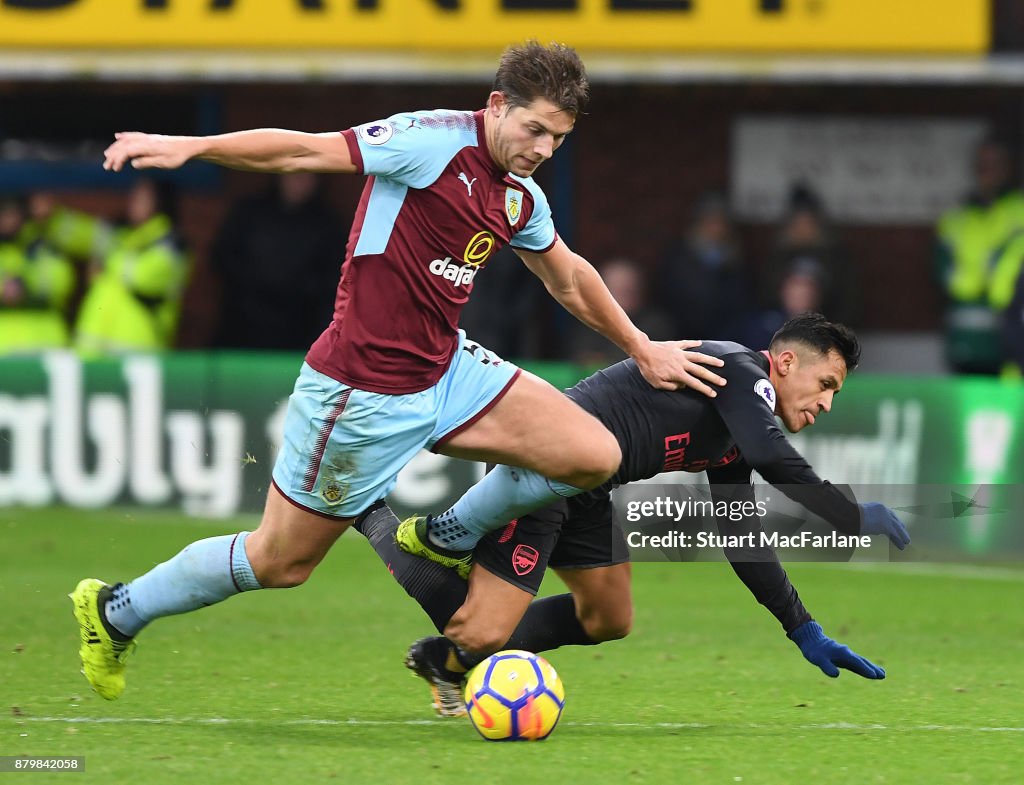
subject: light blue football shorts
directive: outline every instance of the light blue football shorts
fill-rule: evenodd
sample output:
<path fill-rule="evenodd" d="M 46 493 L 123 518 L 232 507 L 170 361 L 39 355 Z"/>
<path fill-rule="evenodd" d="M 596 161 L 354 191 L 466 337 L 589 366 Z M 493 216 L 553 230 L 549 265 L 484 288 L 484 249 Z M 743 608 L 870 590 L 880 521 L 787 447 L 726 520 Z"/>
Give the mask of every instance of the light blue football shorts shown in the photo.
<path fill-rule="evenodd" d="M 359 390 L 319 373 L 304 362 L 287 407 L 282 445 L 272 473 L 274 485 L 291 503 L 327 517 L 355 517 L 393 490 L 400 470 L 423 448 L 431 449 L 472 424 L 498 402 L 520 373 L 520 369 L 467 338 L 460 329 L 457 349 L 447 370 L 434 386 L 419 392 L 407 394 L 384 394 Z"/>

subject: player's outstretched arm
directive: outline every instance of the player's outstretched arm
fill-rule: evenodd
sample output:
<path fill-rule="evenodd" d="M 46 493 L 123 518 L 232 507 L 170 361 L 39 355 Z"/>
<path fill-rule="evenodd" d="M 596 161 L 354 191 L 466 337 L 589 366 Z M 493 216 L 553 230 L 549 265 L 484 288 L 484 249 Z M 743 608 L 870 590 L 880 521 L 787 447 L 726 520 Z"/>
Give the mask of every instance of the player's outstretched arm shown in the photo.
<path fill-rule="evenodd" d="M 171 136 L 138 132 L 120 132 L 115 135 L 115 141 L 106 149 L 103 166 L 105 170 L 118 172 L 128 165 L 137 169 L 176 169 L 192 159 L 205 160 L 229 168 L 247 171 L 274 172 L 296 172 L 300 171 L 350 173 L 357 171 L 342 135 L 335 132 L 316 134 L 278 129 L 259 129 L 212 136 Z"/>
<path fill-rule="evenodd" d="M 561 239 L 556 239 L 555 245 L 544 254 L 514 249 L 530 270 L 542 280 L 550 294 L 573 315 L 585 324 L 609 339 L 635 360 L 645 379 L 655 388 L 670 390 L 689 387 L 711 397 L 718 395 L 713 387 L 725 385 L 726 381 L 711 369 L 724 365 L 719 358 L 689 350 L 700 345 L 700 341 L 653 341 L 636 327 L 608 290 L 602 278 L 587 260 L 570 250 Z"/>
<path fill-rule="evenodd" d="M 886 674 L 884 669 L 851 650 L 849 647 L 826 636 L 818 623 L 812 620 L 805 623 L 787 635 L 799 647 L 805 659 L 820 668 L 825 675 L 836 679 L 840 674 L 840 668 L 849 670 L 867 679 L 884 679 Z"/>
<path fill-rule="evenodd" d="M 837 678 L 842 667 L 870 679 L 885 678 L 885 671 L 841 644 L 827 637 L 806 609 L 772 548 L 762 542 L 759 536 L 762 531 L 757 515 L 734 521 L 725 516 L 715 517 L 720 533 L 738 535 L 755 534 L 752 544 L 725 548 L 724 552 L 736 573 L 758 601 L 772 612 L 783 626 L 789 638 L 797 644 L 806 659 L 819 667 L 828 676 Z M 723 500 L 735 508 L 736 502 L 754 502 L 754 492 L 750 483 L 751 469 L 740 459 L 722 467 L 712 468 L 707 471 L 712 496 L 716 503 Z"/>
<path fill-rule="evenodd" d="M 773 614 L 788 634 L 812 619 L 780 562 L 774 549 L 764 541 L 760 518 L 755 514 L 733 520 L 727 515 L 716 515 L 715 520 L 719 533 L 728 539 L 723 551 L 736 574 L 758 602 Z M 712 498 L 717 509 L 745 509 L 756 510 L 754 489 L 750 482 L 751 468 L 741 458 L 723 466 L 708 468 L 707 473 Z"/>

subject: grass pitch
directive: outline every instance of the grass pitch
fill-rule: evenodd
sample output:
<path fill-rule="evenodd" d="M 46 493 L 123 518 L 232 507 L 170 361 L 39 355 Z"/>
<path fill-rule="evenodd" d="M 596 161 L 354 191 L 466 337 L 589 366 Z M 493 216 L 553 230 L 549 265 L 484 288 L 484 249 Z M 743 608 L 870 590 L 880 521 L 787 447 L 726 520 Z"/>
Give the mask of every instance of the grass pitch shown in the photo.
<path fill-rule="evenodd" d="M 915 571 L 884 564 L 868 569 L 802 564 L 789 568 L 803 599 L 828 633 L 888 669 L 888 679 L 872 683 L 847 672 L 832 681 L 804 660 L 770 615 L 756 604 L 725 564 L 635 565 L 636 624 L 632 637 L 616 643 L 554 651 L 547 655 L 564 679 L 568 703 L 561 725 L 548 741 L 534 744 L 496 744 L 480 741 L 466 720 L 433 717 L 426 688 L 400 665 L 408 643 L 431 630 L 427 619 L 391 578 L 359 534 L 347 533 L 307 585 L 294 590 L 254 592 L 193 614 L 161 620 L 142 633 L 123 698 L 110 704 L 92 693 L 79 672 L 77 631 L 66 595 L 80 578 L 131 579 L 198 538 L 254 527 L 254 519 L 208 522 L 162 513 L 121 510 L 93 511 L 0 509 L 0 591 L 5 615 L 0 638 L 0 755 L 78 755 L 86 757 L 85 774 L 32 774 L 26 781 L 134 783 L 459 783 L 546 783 L 557 779 L 586 783 L 934 783 L 1020 784 L 1024 779 L 1024 571 L 944 568 Z M 561 590 L 553 577 L 544 589 Z"/>

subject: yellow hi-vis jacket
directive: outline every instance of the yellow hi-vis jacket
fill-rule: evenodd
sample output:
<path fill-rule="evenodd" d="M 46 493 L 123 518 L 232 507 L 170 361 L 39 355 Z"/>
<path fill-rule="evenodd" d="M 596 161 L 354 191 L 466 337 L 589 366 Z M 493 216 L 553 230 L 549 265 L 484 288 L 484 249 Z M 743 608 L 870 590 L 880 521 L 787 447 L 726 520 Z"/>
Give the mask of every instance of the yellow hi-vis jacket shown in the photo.
<path fill-rule="evenodd" d="M 1002 363 L 1002 348 L 1000 342 L 1000 313 L 1011 300 L 1022 254 L 1013 260 L 1012 254 L 1019 247 L 1014 240 L 1024 229 L 1024 194 L 1012 189 L 987 205 L 969 203 L 949 211 L 941 218 L 938 227 L 938 273 L 948 299 L 945 317 L 947 356 L 955 370 L 966 372 L 997 373 Z"/>
<path fill-rule="evenodd" d="M 176 237 L 170 219 L 163 215 L 157 215 L 137 227 L 129 227 L 115 231 L 112 248 L 99 273 L 91 283 L 80 308 L 75 330 L 75 346 L 85 357 L 140 351 L 160 351 L 171 347 L 176 333 L 183 293 L 189 271 L 189 258 Z"/>
<path fill-rule="evenodd" d="M 26 354 L 68 346 L 69 336 L 64 314 L 64 309 L 73 290 L 75 279 L 74 269 L 70 262 L 42 243 L 37 242 L 25 247 L 19 241 L 0 242 L 0 355 Z"/>
<path fill-rule="evenodd" d="M 996 253 L 1014 235 L 1024 230 L 1024 194 L 1017 191 L 1010 191 L 986 206 L 978 204 L 967 204 L 949 211 L 941 217 L 938 227 L 938 237 L 940 245 L 939 272 L 950 300 L 956 303 L 973 303 L 988 302 Z"/>
<path fill-rule="evenodd" d="M 26 244 L 37 240 L 41 240 L 60 253 L 75 260 L 103 259 L 108 255 L 113 237 L 113 230 L 106 221 L 86 213 L 61 206 L 58 206 L 49 217 L 42 221 L 28 221 L 22 229 L 21 238 Z"/>

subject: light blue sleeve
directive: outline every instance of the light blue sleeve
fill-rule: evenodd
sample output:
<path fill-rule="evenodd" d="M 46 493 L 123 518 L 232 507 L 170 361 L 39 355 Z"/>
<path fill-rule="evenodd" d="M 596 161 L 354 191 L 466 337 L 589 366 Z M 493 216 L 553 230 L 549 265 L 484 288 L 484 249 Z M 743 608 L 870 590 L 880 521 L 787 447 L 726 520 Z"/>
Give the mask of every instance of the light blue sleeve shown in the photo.
<path fill-rule="evenodd" d="M 511 238 L 510 246 L 530 251 L 543 252 L 549 250 L 555 241 L 556 235 L 549 204 L 545 195 L 540 187 L 530 178 L 522 178 L 511 174 L 513 179 L 521 183 L 530 193 L 534 202 L 534 210 L 527 224 Z"/>
<path fill-rule="evenodd" d="M 363 174 L 386 178 L 412 188 L 424 188 L 434 183 L 456 153 L 464 147 L 477 145 L 477 132 L 475 119 L 472 113 L 446 110 L 433 110 L 397 114 L 385 120 L 364 124 L 353 129 L 363 160 Z"/>

